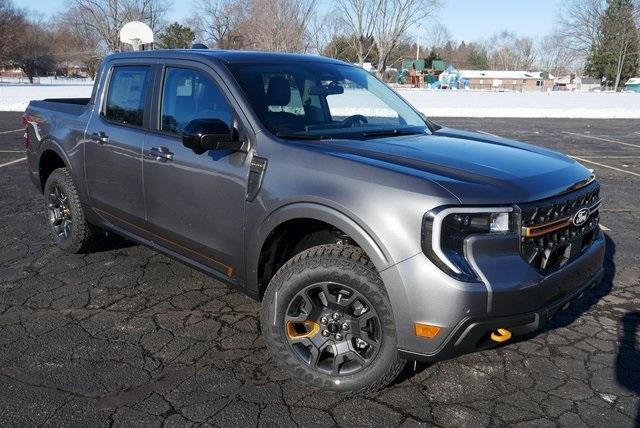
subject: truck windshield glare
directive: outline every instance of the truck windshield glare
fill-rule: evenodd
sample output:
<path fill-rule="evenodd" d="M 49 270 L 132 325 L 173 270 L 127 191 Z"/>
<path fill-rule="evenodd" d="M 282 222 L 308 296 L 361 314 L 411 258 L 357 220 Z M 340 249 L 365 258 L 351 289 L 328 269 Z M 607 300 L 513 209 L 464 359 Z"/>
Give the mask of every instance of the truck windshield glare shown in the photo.
<path fill-rule="evenodd" d="M 362 69 L 338 64 L 301 62 L 293 64 L 270 64 L 250 65 L 239 63 L 228 65 L 250 102 L 253 109 L 265 127 L 275 134 L 287 138 L 305 137 L 321 135 L 325 138 L 370 138 L 378 136 L 388 136 L 425 133 L 428 129 L 424 119 L 386 85 Z"/>

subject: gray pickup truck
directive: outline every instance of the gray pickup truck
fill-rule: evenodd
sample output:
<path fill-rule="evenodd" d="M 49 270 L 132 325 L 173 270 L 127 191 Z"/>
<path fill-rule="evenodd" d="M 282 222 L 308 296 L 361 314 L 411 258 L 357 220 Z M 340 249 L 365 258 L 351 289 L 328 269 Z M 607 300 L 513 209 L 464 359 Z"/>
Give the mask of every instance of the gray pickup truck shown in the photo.
<path fill-rule="evenodd" d="M 598 221 L 600 203 L 599 185 L 590 171 L 563 154 L 506 139 L 446 128 L 432 123 L 383 83 L 360 68 L 327 58 L 289 54 L 196 50 L 169 50 L 113 54 L 104 60 L 91 99 L 31 101 L 24 117 L 29 176 L 44 195 L 47 216 L 54 242 L 65 252 L 84 252 L 106 230 L 153 248 L 262 300 L 261 329 L 273 357 L 296 378 L 313 386 L 353 393 L 370 391 L 383 387 L 397 376 L 407 360 L 433 361 L 505 343 L 513 336 L 533 331 L 601 278 L 605 243 Z"/>

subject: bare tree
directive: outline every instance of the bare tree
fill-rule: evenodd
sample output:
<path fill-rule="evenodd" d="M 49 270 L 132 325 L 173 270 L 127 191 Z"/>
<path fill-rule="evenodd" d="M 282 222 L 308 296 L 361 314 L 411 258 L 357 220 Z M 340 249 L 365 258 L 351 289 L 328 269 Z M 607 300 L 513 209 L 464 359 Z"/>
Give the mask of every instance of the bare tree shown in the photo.
<path fill-rule="evenodd" d="M 258 50 L 292 52 L 303 52 L 309 47 L 309 39 L 308 26 L 315 11 L 315 2 L 311 0 L 252 0 L 249 12 L 249 18 L 246 28 L 261 29 L 252 34 L 250 48 Z"/>
<path fill-rule="evenodd" d="M 537 64 L 542 70 L 547 71 L 554 75 L 558 76 L 571 73 L 581 68 L 579 57 L 573 49 L 568 49 L 564 42 L 566 38 L 560 34 L 549 34 L 538 41 L 537 48 Z"/>
<path fill-rule="evenodd" d="M 375 46 L 372 42 L 381 9 L 386 0 L 336 0 L 336 11 L 338 15 L 338 19 L 341 23 L 349 37 L 348 40 L 358 57 L 358 62 L 361 67 L 373 51 Z"/>
<path fill-rule="evenodd" d="M 212 44 L 221 49 L 240 49 L 245 47 L 246 38 L 245 36 L 246 32 L 242 30 L 242 23 L 248 20 L 246 13 L 250 2 L 246 0 L 200 0 L 195 7 L 198 11 L 194 16 L 192 24 L 196 31 L 197 38 L 204 42 Z"/>
<path fill-rule="evenodd" d="M 567 47 L 583 58 L 588 55 L 592 46 L 597 43 L 600 37 L 600 24 L 606 5 L 606 0 L 570 0 L 564 3 L 559 13 L 558 27 L 559 29 L 558 36 L 562 38 L 562 43 Z"/>
<path fill-rule="evenodd" d="M 0 0 L 0 65 L 8 61 L 12 57 L 20 37 L 24 32 L 25 27 L 27 23 L 24 11 L 15 7 L 10 0 Z"/>
<path fill-rule="evenodd" d="M 374 35 L 379 57 L 377 68 L 378 75 L 382 76 L 386 67 L 389 57 L 392 51 L 397 48 L 398 44 L 407 33 L 410 28 L 422 22 L 434 14 L 440 4 L 438 0 L 383 0 L 375 27 Z"/>
<path fill-rule="evenodd" d="M 536 58 L 536 53 L 532 39 L 527 37 L 519 38 L 516 34 L 506 30 L 504 30 L 493 35 L 486 44 L 486 48 L 489 53 L 490 64 L 493 69 L 508 70 L 530 70 L 534 65 Z"/>
<path fill-rule="evenodd" d="M 289 52 L 305 52 L 312 44 L 308 29 L 315 12 L 315 2 L 310 0 L 202 0 L 195 6 L 198 13 L 194 23 L 198 35 L 205 42 L 213 43 L 218 47 L 228 49 L 236 49 L 247 48 L 257 50 L 282 51 Z"/>
<path fill-rule="evenodd" d="M 83 25 L 84 20 L 79 9 L 73 8 L 56 18 L 55 25 L 57 30 L 56 35 L 54 51 L 57 59 L 63 62 L 74 62 L 81 63 L 90 77 L 94 78 L 96 74 L 102 58 L 109 52 L 101 37 L 93 27 Z"/>
<path fill-rule="evenodd" d="M 35 76 L 46 75 L 51 72 L 55 71 L 56 62 L 52 54 L 54 39 L 53 32 L 48 28 L 51 26 L 40 17 L 31 17 L 31 21 L 24 26 L 15 46 L 10 59 L 11 64 L 21 69 L 28 78 L 32 84 Z"/>
<path fill-rule="evenodd" d="M 437 22 L 433 25 L 427 28 L 427 38 L 428 42 L 427 47 L 432 50 L 436 50 L 444 48 L 447 43 L 452 41 L 453 39 L 452 35 L 450 31 L 446 26 L 439 22 Z"/>
<path fill-rule="evenodd" d="M 317 14 L 313 15 L 309 23 L 309 44 L 308 51 L 318 54 L 324 54 L 335 58 L 338 52 L 332 51 L 332 42 L 345 33 L 342 21 L 332 13 L 328 13 L 323 15 Z"/>
<path fill-rule="evenodd" d="M 125 23 L 135 20 L 145 22 L 155 31 L 159 30 L 167 9 L 166 0 L 69 0 L 70 9 L 77 9 L 76 24 L 83 27 L 85 31 L 98 35 L 107 51 L 121 51 L 121 44 L 119 38 L 119 31 Z"/>

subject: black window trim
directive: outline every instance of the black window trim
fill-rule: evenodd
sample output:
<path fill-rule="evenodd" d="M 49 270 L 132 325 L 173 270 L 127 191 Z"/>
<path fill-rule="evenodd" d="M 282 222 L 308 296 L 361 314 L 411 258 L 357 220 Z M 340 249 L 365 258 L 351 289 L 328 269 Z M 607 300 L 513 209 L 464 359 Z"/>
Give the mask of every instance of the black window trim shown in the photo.
<path fill-rule="evenodd" d="M 104 121 L 110 124 L 126 128 L 148 131 L 149 129 L 149 117 L 151 108 L 145 107 L 151 105 L 153 91 L 154 73 L 154 63 L 127 62 L 125 63 L 118 62 L 109 65 L 108 75 L 106 79 L 106 84 L 103 92 L 102 103 L 99 116 Z M 135 125 L 114 120 L 107 117 L 106 110 L 109 97 L 109 93 L 115 69 L 125 67 L 146 67 L 148 71 L 147 85 L 145 95 L 145 106 L 143 113 L 142 125 Z"/>
<path fill-rule="evenodd" d="M 150 130 L 155 133 L 163 135 L 182 139 L 182 135 L 167 131 L 162 129 L 162 103 L 164 96 L 164 83 L 167 76 L 167 68 L 179 68 L 185 70 L 192 70 L 204 76 L 214 85 L 229 107 L 231 111 L 231 118 L 237 118 L 236 110 L 229 98 L 222 89 L 210 73 L 201 68 L 182 64 L 161 64 L 158 73 L 157 98 L 156 96 L 155 116 L 153 125 Z"/>
<path fill-rule="evenodd" d="M 189 61 L 189 63 L 181 62 L 168 62 L 157 65 L 157 73 L 155 81 L 154 97 L 153 115 L 149 119 L 149 132 L 155 134 L 182 140 L 182 135 L 167 131 L 162 130 L 162 105 L 166 72 L 167 68 L 175 68 L 192 70 L 202 74 L 217 88 L 219 92 L 224 98 L 231 111 L 232 118 L 242 123 L 238 114 L 236 106 L 231 100 L 230 96 L 226 94 L 221 85 L 209 70 L 207 66 L 206 69 L 202 63 Z"/>

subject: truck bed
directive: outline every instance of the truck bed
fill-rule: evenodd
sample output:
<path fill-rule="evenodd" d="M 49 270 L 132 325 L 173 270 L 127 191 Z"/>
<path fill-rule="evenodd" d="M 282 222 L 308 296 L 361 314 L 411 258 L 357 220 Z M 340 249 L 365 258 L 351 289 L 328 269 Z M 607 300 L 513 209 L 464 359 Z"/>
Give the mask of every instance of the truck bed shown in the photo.
<path fill-rule="evenodd" d="M 47 99 L 39 101 L 31 101 L 29 106 L 40 110 L 44 110 L 69 114 L 78 116 L 84 113 L 90 101 L 90 98 L 59 98 L 55 99 Z"/>

